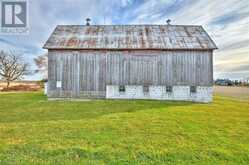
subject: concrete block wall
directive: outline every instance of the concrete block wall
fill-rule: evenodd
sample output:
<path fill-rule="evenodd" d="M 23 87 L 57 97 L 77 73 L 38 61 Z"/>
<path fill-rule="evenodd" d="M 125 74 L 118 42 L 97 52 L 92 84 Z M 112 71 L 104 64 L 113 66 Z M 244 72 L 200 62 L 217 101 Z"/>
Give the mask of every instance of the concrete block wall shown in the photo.
<path fill-rule="evenodd" d="M 141 86 L 125 86 L 125 92 L 119 92 L 119 86 L 107 86 L 106 91 L 106 98 L 121 99 L 143 99 L 143 87 Z"/>
<path fill-rule="evenodd" d="M 213 100 L 213 87 L 205 87 L 199 86 L 198 85 L 197 90 L 196 98 L 194 98 L 194 101 L 201 102 L 207 102 L 205 103 L 212 102 Z"/>
<path fill-rule="evenodd" d="M 198 86 L 196 90 L 196 93 L 191 93 L 190 90 L 190 86 L 173 86 L 172 88 L 172 92 L 166 92 L 166 86 L 149 86 L 149 92 L 144 92 L 143 90 L 143 86 L 125 86 L 125 92 L 119 92 L 119 86 L 112 85 L 108 85 L 107 87 L 106 96 L 107 99 L 144 99 L 165 100 L 179 100 L 186 101 L 203 102 L 207 103 L 212 101 L 213 92 L 213 88 L 211 87 Z"/>
<path fill-rule="evenodd" d="M 173 98 L 171 99 L 176 100 L 183 100 L 188 101 L 190 99 L 191 95 L 190 90 L 190 86 L 173 86 Z"/>

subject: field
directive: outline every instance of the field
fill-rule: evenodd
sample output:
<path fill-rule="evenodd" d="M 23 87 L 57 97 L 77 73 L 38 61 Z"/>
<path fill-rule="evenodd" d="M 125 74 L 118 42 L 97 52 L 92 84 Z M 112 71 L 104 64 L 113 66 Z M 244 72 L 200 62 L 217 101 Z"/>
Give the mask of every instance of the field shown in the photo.
<path fill-rule="evenodd" d="M 231 97 L 239 99 L 249 100 L 249 87 L 235 87 L 219 86 L 215 86 L 214 91 L 215 89 L 215 93 L 219 95 Z"/>
<path fill-rule="evenodd" d="M 41 90 L 42 87 L 40 82 L 38 81 L 17 81 L 11 82 L 9 87 L 7 90 L 6 87 L 7 83 L 2 81 L 0 81 L 0 92 L 3 91 L 37 91 Z"/>
<path fill-rule="evenodd" d="M 243 164 L 247 165 L 249 161 L 249 101 L 232 98 L 216 95 L 213 104 L 204 104 L 181 102 L 153 101 L 139 100 L 141 101 L 110 100 L 106 101 L 102 100 L 75 102 L 49 101 L 43 96 L 41 92 L 31 92 L 27 93 L 0 93 L 0 164 L 84 164 L 187 164 Z"/>

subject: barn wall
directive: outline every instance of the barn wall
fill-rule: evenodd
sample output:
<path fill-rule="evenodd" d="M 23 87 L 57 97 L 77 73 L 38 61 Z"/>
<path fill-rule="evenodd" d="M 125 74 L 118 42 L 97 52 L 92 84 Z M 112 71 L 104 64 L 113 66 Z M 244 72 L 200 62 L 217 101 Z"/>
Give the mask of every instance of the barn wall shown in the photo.
<path fill-rule="evenodd" d="M 167 85 L 174 86 L 212 86 L 213 76 L 212 51 L 91 51 L 49 50 L 49 71 L 48 75 L 49 79 L 48 86 L 48 97 L 85 97 L 104 98 L 106 94 L 106 85 L 140 85 L 163 86 Z"/>

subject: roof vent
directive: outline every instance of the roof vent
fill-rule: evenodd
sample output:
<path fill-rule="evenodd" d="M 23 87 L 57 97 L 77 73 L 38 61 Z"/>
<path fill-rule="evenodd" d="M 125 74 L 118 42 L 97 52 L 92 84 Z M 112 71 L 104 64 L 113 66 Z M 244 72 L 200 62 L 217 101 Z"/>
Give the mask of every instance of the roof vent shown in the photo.
<path fill-rule="evenodd" d="M 165 22 L 167 22 L 167 25 L 171 25 L 170 22 L 171 24 L 171 20 L 169 19 Z"/>
<path fill-rule="evenodd" d="M 88 18 L 86 20 L 86 25 L 89 26 L 90 26 L 90 22 L 91 20 L 92 19 Z"/>

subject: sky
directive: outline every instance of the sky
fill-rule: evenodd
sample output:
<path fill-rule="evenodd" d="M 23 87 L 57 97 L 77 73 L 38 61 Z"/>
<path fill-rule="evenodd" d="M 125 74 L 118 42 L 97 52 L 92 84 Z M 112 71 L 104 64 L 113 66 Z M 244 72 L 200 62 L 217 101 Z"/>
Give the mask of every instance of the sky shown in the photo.
<path fill-rule="evenodd" d="M 51 0 L 29 0 L 29 21 L 30 31 L 28 35 L 0 35 L 0 50 L 11 51 L 17 51 L 22 53 L 26 61 L 31 64 L 31 69 L 35 70 L 34 58 L 47 52 L 42 47 L 56 26 L 57 25 L 72 25 L 85 24 L 85 18 L 91 18 L 91 24 L 104 24 L 108 25 L 123 24 L 166 24 L 166 19 L 171 19 L 171 24 L 182 25 L 202 25 L 217 45 L 219 49 L 214 51 L 214 78 L 223 78 L 238 79 L 249 78 L 249 0 Z M 41 75 L 38 74 L 26 77 L 26 79 L 33 80 L 42 79 Z"/>

